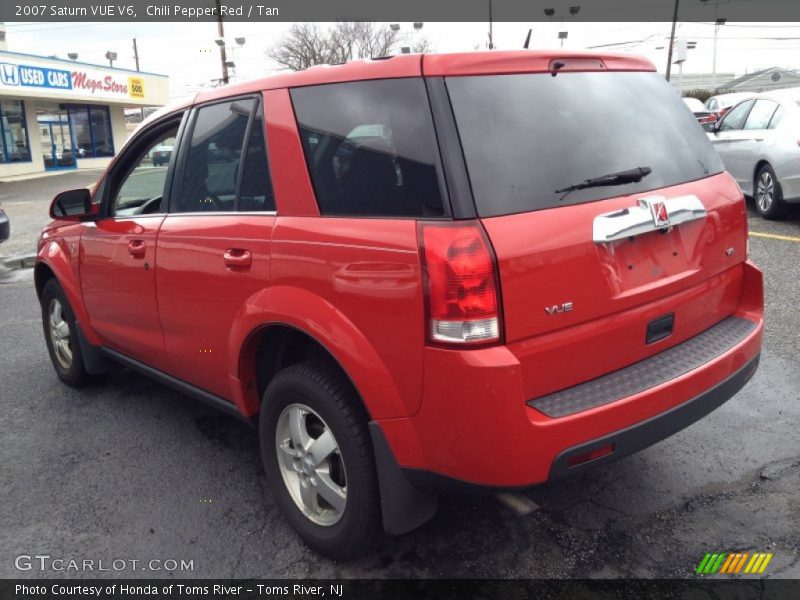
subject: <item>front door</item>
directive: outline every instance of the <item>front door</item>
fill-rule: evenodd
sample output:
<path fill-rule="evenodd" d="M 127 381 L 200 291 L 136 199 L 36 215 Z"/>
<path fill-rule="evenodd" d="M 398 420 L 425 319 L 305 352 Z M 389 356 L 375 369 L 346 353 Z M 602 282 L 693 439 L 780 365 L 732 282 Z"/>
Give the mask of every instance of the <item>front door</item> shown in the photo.
<path fill-rule="evenodd" d="M 110 170 L 103 185 L 103 205 L 101 218 L 87 226 L 82 236 L 80 262 L 82 292 L 92 326 L 106 346 L 161 370 L 168 370 L 169 365 L 166 356 L 156 300 L 155 276 L 156 270 L 156 239 L 166 212 L 165 192 L 168 188 L 169 166 L 153 166 L 151 158 L 153 147 L 161 145 L 174 145 L 179 121 L 171 120 L 140 134 Z"/>
<path fill-rule="evenodd" d="M 269 285 L 270 241 L 275 218 L 275 206 L 265 148 L 264 128 L 257 101 L 251 97 L 198 108 L 190 142 L 181 152 L 182 171 L 175 181 L 176 189 L 170 212 L 163 224 L 157 240 L 158 264 L 156 278 L 159 308 L 166 346 L 175 376 L 220 397 L 231 400 L 228 372 L 229 339 L 232 323 L 250 297 Z"/>

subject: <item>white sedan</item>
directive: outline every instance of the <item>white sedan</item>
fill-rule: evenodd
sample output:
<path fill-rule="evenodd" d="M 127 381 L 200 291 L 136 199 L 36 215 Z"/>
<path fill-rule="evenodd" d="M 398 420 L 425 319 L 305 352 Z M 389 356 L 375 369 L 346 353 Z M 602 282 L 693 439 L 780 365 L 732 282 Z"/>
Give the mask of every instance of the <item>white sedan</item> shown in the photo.
<path fill-rule="evenodd" d="M 745 195 L 755 198 L 757 211 L 766 219 L 778 219 L 785 211 L 787 203 L 800 203 L 800 88 L 757 94 L 735 105 L 714 127 L 708 135 L 719 154 L 727 170 L 736 180 Z"/>

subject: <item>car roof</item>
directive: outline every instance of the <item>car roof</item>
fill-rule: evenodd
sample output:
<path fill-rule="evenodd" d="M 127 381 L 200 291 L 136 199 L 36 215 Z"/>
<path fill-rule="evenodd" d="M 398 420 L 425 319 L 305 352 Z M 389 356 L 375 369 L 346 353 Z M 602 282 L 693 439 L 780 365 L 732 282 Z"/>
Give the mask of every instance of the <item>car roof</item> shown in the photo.
<path fill-rule="evenodd" d="M 719 94 L 712 96 L 709 100 L 713 98 L 720 102 L 724 104 L 730 105 L 737 104 L 742 100 L 751 98 L 756 96 L 756 93 L 738 92 L 734 92 L 730 93 Z"/>
<path fill-rule="evenodd" d="M 565 51 L 496 51 L 441 54 L 410 54 L 372 59 L 356 60 L 340 65 L 321 65 L 297 72 L 283 72 L 263 78 L 199 93 L 193 102 L 199 103 L 221 98 L 265 90 L 364 80 L 423 76 L 446 76 L 537 72 L 548 72 L 556 60 L 565 64 L 560 70 L 656 71 L 654 65 L 645 58 L 629 54 Z"/>
<path fill-rule="evenodd" d="M 548 51 L 515 50 L 511 51 L 482 51 L 441 54 L 406 54 L 370 59 L 353 60 L 339 65 L 317 65 L 301 71 L 284 71 L 261 78 L 204 91 L 161 108 L 138 125 L 138 129 L 166 115 L 201 103 L 273 89 L 290 88 L 344 82 L 394 78 L 429 76 L 446 76 L 548 72 L 556 61 L 564 63 L 561 71 L 656 71 L 654 65 L 644 57 L 632 54 L 556 50 Z"/>
<path fill-rule="evenodd" d="M 772 90 L 767 92 L 763 92 L 756 95 L 757 98 L 774 100 L 780 102 L 800 101 L 800 87 L 795 88 L 789 88 L 777 90 Z"/>

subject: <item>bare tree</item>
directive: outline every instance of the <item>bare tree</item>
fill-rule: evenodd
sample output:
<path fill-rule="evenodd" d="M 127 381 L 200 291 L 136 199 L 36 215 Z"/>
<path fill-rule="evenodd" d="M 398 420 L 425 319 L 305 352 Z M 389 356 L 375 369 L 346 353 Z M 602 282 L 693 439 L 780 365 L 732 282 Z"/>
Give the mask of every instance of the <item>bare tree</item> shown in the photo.
<path fill-rule="evenodd" d="M 413 43 L 410 50 L 414 53 L 426 53 L 433 52 L 434 48 L 433 44 L 429 38 L 425 37 L 418 37 Z"/>
<path fill-rule="evenodd" d="M 309 23 L 297 23 L 292 25 L 288 32 L 282 37 L 280 42 L 268 51 L 269 56 L 283 66 L 293 70 L 301 70 L 317 64 L 329 63 L 333 58 L 328 33 L 320 28 L 317 24 Z"/>
<path fill-rule="evenodd" d="M 276 45 L 269 49 L 267 53 L 271 58 L 284 67 L 294 70 L 301 70 L 317 64 L 340 64 L 353 59 L 373 58 L 391 54 L 399 43 L 398 33 L 390 28 L 370 22 L 355 22 L 339 21 L 325 29 L 316 24 L 302 23 L 292 25 Z M 430 41 L 425 38 L 418 38 L 412 45 L 412 52 L 426 52 L 432 49 Z"/>

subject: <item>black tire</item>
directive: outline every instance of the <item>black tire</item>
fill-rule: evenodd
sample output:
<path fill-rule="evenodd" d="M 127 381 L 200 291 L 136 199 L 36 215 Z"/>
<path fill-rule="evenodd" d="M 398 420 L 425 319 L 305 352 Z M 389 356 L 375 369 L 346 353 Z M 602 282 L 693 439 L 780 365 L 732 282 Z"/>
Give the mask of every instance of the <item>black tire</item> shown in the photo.
<path fill-rule="evenodd" d="M 265 392 L 259 419 L 261 454 L 269 484 L 274 493 L 279 509 L 306 544 L 324 556 L 337 560 L 348 560 L 366 553 L 381 531 L 380 499 L 372 446 L 367 425 L 368 417 L 351 383 L 338 369 L 317 361 L 309 361 L 290 366 L 276 375 Z M 280 466 L 277 445 L 279 421 L 284 412 L 298 405 L 309 407 L 316 415 L 307 414 L 304 419 L 320 417 L 323 425 L 329 429 L 338 445 L 336 458 L 342 461 L 341 473 L 346 473 L 346 503 L 336 523 L 323 525 L 314 522 L 303 512 L 293 497 Z"/>
<path fill-rule="evenodd" d="M 89 382 L 90 376 L 85 369 L 80 346 L 77 335 L 77 330 L 75 316 L 59 283 L 52 278 L 46 282 L 43 289 L 41 305 L 44 334 L 46 343 L 52 364 L 59 378 L 68 385 L 75 387 L 79 387 Z M 54 342 L 50 329 L 50 313 L 54 302 L 58 302 L 62 310 L 63 321 L 68 328 L 69 339 L 67 344 L 71 352 L 71 360 L 66 365 L 63 357 L 54 346 Z"/>
<path fill-rule="evenodd" d="M 785 213 L 786 207 L 782 197 L 782 189 L 773 169 L 769 164 L 765 164 L 758 171 L 754 180 L 753 195 L 755 202 L 755 208 L 761 217 L 768 220 L 773 220 L 781 218 Z"/>

